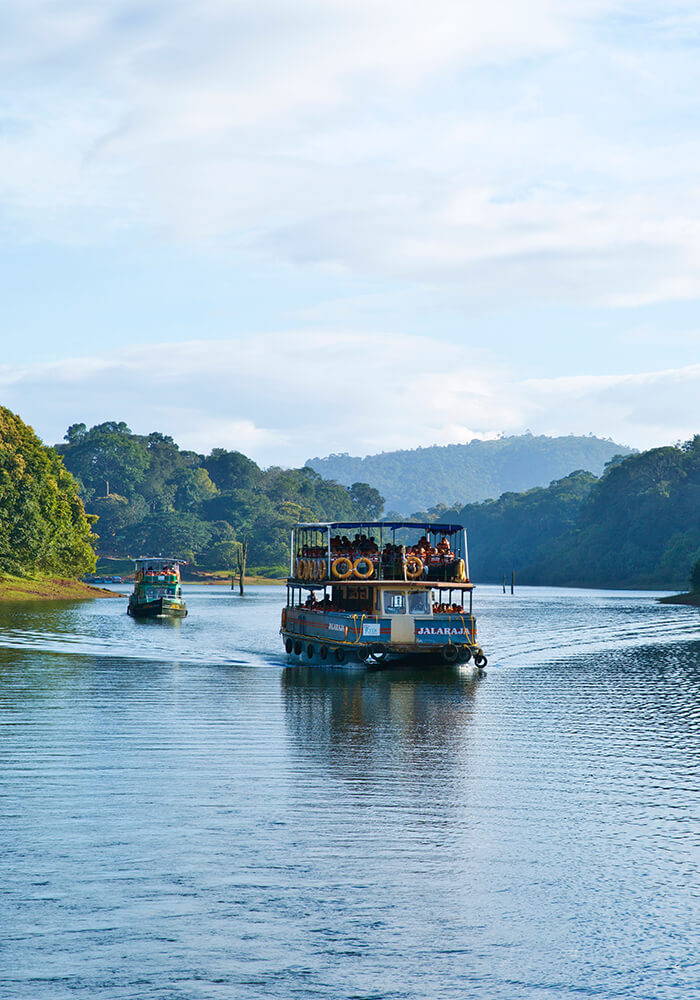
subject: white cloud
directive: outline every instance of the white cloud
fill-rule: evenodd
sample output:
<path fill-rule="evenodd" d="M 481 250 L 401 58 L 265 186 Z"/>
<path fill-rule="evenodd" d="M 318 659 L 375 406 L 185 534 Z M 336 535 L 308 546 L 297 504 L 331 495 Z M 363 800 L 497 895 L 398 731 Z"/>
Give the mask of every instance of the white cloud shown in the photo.
<path fill-rule="evenodd" d="M 699 145 L 693 126 L 700 92 L 696 57 L 683 44 L 697 29 L 686 4 L 600 0 L 414 0 L 311 0 L 234 3 L 229 0 L 143 0 L 138 7 L 125 1 L 7 0 L 4 8 L 6 48 L 0 55 L 0 195 L 6 216 L 23 234 L 67 240 L 102 240 L 107 233 L 142 227 L 163 239 L 221 240 L 253 255 L 340 268 L 378 278 L 399 277 L 451 286 L 466 298 L 499 302 L 504 294 L 529 299 L 626 306 L 700 296 Z"/>
<path fill-rule="evenodd" d="M 221 342 L 168 343 L 126 350 L 110 355 L 0 371 L 0 387 L 5 405 L 18 409 L 46 440 L 59 440 L 69 423 L 125 419 L 139 434 L 159 430 L 172 435 L 181 446 L 208 453 L 213 447 L 239 448 L 264 464 L 296 465 L 311 457 L 341 450 L 357 454 L 490 437 L 500 432 L 595 433 L 641 447 L 687 438 L 700 429 L 695 423 L 700 390 L 700 366 L 641 374 L 521 380 L 505 367 L 499 369 L 473 350 L 425 337 L 295 331 Z"/>

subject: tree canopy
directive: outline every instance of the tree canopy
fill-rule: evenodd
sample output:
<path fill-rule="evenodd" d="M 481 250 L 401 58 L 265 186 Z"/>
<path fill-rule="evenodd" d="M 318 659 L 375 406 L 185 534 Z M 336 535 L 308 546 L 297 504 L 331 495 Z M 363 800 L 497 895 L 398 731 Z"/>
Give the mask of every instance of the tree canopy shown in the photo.
<path fill-rule="evenodd" d="M 54 450 L 43 445 L 32 429 L 8 409 L 0 406 L 0 570 L 9 573 L 43 573 L 57 576 L 74 577 L 94 569 L 95 561 L 91 523 L 94 519 L 87 516 L 78 492 L 78 485 Z"/>
<path fill-rule="evenodd" d="M 452 508 L 436 507 L 415 517 L 462 522 L 468 528 L 472 575 L 476 580 L 497 581 L 514 569 L 521 583 L 597 587 L 683 587 L 700 555 L 700 434 L 682 445 L 654 449 L 610 462 L 600 479 L 581 470 L 541 488 L 518 493 L 504 493 L 499 499 Z"/>
<path fill-rule="evenodd" d="M 180 449 L 172 438 L 156 431 L 146 436 L 134 435 L 124 422 L 110 421 L 87 429 L 84 423 L 71 425 L 58 451 L 79 482 L 87 510 L 100 516 L 97 526 L 99 554 L 121 556 L 168 552 L 207 570 L 231 568 L 236 541 L 245 537 L 248 541 L 248 559 L 251 566 L 286 568 L 290 529 L 298 520 L 374 519 L 385 505 L 382 495 L 366 483 L 355 482 L 351 489 L 326 479 L 308 467 L 302 469 L 262 468 L 241 452 L 215 448 L 208 457 Z"/>

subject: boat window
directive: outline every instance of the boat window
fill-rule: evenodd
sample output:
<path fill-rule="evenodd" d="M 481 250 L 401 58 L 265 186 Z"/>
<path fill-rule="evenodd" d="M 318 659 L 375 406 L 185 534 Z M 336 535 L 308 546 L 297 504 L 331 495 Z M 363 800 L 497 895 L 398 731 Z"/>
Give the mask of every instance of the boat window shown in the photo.
<path fill-rule="evenodd" d="M 417 592 L 409 593 L 408 598 L 408 612 L 412 615 L 422 615 L 431 613 L 432 605 L 428 591 Z"/>
<path fill-rule="evenodd" d="M 406 614 L 406 594 L 402 591 L 386 590 L 384 593 L 384 612 L 387 614 Z"/>

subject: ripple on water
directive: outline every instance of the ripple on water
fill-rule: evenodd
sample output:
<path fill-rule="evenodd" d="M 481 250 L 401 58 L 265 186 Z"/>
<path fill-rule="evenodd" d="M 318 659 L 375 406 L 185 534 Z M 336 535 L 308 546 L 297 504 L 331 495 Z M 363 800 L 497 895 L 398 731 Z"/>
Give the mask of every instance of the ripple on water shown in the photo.
<path fill-rule="evenodd" d="M 134 623 L 125 616 L 123 601 L 0 610 L 0 849 L 6 862 L 0 905 L 0 997 L 45 1000 L 79 996 L 160 1000 L 206 998 L 541 998 L 589 996 L 686 1000 L 697 995 L 697 780 L 699 751 L 700 617 L 693 609 L 658 606 L 648 595 L 522 590 L 512 597 L 487 587 L 477 593 L 480 633 L 491 663 L 487 675 L 447 668 L 350 672 L 286 666 L 279 652 L 279 589 L 256 588 L 242 601 L 226 590 L 188 593 L 191 616 L 182 623 Z"/>

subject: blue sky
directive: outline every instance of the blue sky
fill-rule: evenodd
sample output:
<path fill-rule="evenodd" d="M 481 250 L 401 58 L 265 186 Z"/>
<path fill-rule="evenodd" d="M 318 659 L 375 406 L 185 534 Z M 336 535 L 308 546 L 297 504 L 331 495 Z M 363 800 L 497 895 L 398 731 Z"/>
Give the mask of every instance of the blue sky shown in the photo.
<path fill-rule="evenodd" d="M 163 430 L 188 448 L 237 447 L 264 463 L 294 464 L 331 451 L 368 452 L 521 432 L 602 434 L 639 448 L 677 440 L 700 430 L 700 264 L 699 13 L 692 3 L 592 0 L 415 0 L 410 5 L 393 0 L 166 0 L 5 0 L 0 15 L 0 286 L 2 296 L 0 396 L 48 441 L 60 440 L 69 422 L 125 419 L 135 431 Z"/>

